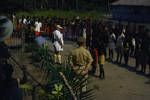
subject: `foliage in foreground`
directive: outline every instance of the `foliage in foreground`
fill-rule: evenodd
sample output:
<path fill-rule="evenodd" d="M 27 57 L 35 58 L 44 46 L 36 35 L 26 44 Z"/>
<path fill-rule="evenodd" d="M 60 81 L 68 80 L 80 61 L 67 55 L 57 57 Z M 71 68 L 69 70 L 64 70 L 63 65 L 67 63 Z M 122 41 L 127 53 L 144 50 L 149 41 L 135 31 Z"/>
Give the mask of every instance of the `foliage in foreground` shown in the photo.
<path fill-rule="evenodd" d="M 45 75 L 44 80 L 47 80 L 46 84 L 41 86 L 38 86 L 35 91 L 40 100 L 92 100 L 93 96 L 93 90 L 88 90 L 85 92 L 81 91 L 83 90 L 81 89 L 87 85 L 87 78 L 86 78 L 83 76 L 78 75 L 74 75 L 74 74 L 69 64 L 69 61 L 65 61 L 67 62 L 67 64 L 61 65 L 57 65 L 53 63 L 52 54 L 49 52 L 48 47 L 47 45 L 42 46 L 44 47 L 39 48 L 36 54 L 39 57 L 41 57 L 41 65 L 39 68 L 43 71 Z M 32 87 L 27 85 L 23 85 L 22 88 L 27 87 L 27 90 L 31 91 L 32 89 Z M 69 59 L 64 59 L 67 60 Z"/>

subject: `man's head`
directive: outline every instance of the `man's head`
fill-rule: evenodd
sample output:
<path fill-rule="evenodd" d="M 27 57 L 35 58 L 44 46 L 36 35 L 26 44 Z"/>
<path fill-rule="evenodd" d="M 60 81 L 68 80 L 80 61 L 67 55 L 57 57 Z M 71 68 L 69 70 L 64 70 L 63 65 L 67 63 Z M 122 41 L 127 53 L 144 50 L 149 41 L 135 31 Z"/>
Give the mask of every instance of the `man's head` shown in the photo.
<path fill-rule="evenodd" d="M 62 30 L 64 28 L 59 25 L 56 25 L 56 29 L 58 30 Z"/>
<path fill-rule="evenodd" d="M 80 46 L 84 46 L 86 41 L 87 40 L 83 37 L 78 37 L 77 42 L 78 45 Z"/>

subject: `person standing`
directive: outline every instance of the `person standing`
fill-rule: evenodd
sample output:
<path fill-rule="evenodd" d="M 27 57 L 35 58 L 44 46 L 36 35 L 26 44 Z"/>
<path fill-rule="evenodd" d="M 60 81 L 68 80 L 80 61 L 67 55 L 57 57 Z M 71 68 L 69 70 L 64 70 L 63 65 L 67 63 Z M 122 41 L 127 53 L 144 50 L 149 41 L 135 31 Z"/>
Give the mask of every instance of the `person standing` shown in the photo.
<path fill-rule="evenodd" d="M 62 64 L 62 60 L 61 51 L 63 51 L 63 47 L 64 43 L 63 38 L 63 34 L 61 33 L 61 29 L 64 29 L 59 25 L 54 26 L 56 27 L 55 31 L 53 33 L 53 39 L 52 40 L 54 48 L 54 63 Z"/>
<path fill-rule="evenodd" d="M 135 57 L 135 54 L 136 42 L 134 37 L 132 37 L 131 44 L 131 50 L 130 55 L 133 57 Z"/>
<path fill-rule="evenodd" d="M 115 48 L 117 47 L 115 46 L 116 36 L 115 35 L 112 31 L 109 37 L 108 41 L 109 55 L 109 60 L 112 61 L 113 61 L 113 57 Z"/>
<path fill-rule="evenodd" d="M 141 60 L 140 62 L 141 54 L 141 45 L 142 41 L 140 35 L 139 37 L 140 31 L 138 34 L 137 32 L 135 39 L 136 43 L 135 52 L 135 69 L 137 70 L 140 66 Z"/>
<path fill-rule="evenodd" d="M 116 47 L 117 49 L 117 58 L 116 62 L 121 64 L 123 53 L 123 48 L 125 36 L 124 33 L 125 35 L 125 30 L 124 28 L 122 32 L 117 39 Z"/>
<path fill-rule="evenodd" d="M 35 23 L 35 35 L 36 37 L 40 35 L 42 24 L 40 21 L 40 19 L 38 19 Z"/>
<path fill-rule="evenodd" d="M 99 53 L 99 65 L 100 69 L 99 67 L 100 72 L 99 70 L 100 73 L 99 78 L 101 79 L 105 79 L 104 65 L 105 61 L 105 57 L 104 50 L 100 50 Z"/>
<path fill-rule="evenodd" d="M 70 55 L 71 59 L 71 63 L 73 71 L 74 71 L 75 75 L 79 75 L 83 76 L 87 78 L 88 76 L 88 72 L 90 68 L 93 61 L 93 59 L 90 53 L 85 47 L 85 39 L 83 37 L 79 37 L 77 40 L 77 42 L 79 46 L 80 47 L 78 47 L 72 51 Z M 82 90 L 83 92 L 86 91 L 86 85 Z"/>
<path fill-rule="evenodd" d="M 150 42 L 148 34 L 148 31 L 149 33 L 148 29 L 145 29 L 143 32 L 143 36 L 141 46 L 141 68 L 142 66 L 141 70 L 145 75 L 146 72 L 146 68 L 149 54 L 149 44 Z"/>
<path fill-rule="evenodd" d="M 129 55 L 129 40 L 126 36 L 124 43 L 124 49 L 123 47 L 124 56 L 124 60 L 126 67 L 128 65 Z"/>
<path fill-rule="evenodd" d="M 22 100 L 22 95 L 21 91 L 18 86 L 17 80 L 12 77 L 13 71 L 13 66 L 8 63 L 9 58 L 10 60 L 11 55 L 8 49 L 8 47 L 5 42 L 6 42 L 6 39 L 12 34 L 13 30 L 13 25 L 11 21 L 6 17 L 4 16 L 0 16 L 0 25 L 1 23 L 0 30 L 0 100 Z"/>

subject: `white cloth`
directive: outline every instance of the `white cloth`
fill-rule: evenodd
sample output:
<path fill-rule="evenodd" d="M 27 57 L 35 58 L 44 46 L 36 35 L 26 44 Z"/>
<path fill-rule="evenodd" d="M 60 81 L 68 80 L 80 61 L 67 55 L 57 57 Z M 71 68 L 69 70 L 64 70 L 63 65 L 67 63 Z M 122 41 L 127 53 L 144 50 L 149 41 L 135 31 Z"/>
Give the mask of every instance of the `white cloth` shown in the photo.
<path fill-rule="evenodd" d="M 20 17 L 19 22 L 20 23 L 22 23 L 22 19 Z"/>
<path fill-rule="evenodd" d="M 86 28 L 83 28 L 83 36 L 86 40 Z"/>
<path fill-rule="evenodd" d="M 40 32 L 41 26 L 42 28 L 42 23 L 37 21 L 35 23 L 35 30 L 36 32 Z"/>
<path fill-rule="evenodd" d="M 27 24 L 27 19 L 25 17 L 23 20 L 23 24 Z"/>
<path fill-rule="evenodd" d="M 111 49 L 111 50 L 116 48 L 115 43 L 116 37 L 114 33 L 112 33 L 109 38 L 108 48 Z"/>
<path fill-rule="evenodd" d="M 123 44 L 125 36 L 123 33 L 118 37 L 116 46 L 119 47 L 123 47 Z"/>
<path fill-rule="evenodd" d="M 132 38 L 132 45 L 135 46 L 136 46 L 135 38 Z"/>
<path fill-rule="evenodd" d="M 54 45 L 56 51 L 63 51 L 63 47 L 62 47 L 64 45 L 63 36 L 62 33 L 60 33 L 60 31 L 56 30 L 53 32 L 53 38 L 54 38 L 53 46 Z M 59 41 L 61 41 L 59 42 Z M 60 42 L 62 42 L 60 43 Z M 63 44 L 61 45 L 61 44 Z"/>

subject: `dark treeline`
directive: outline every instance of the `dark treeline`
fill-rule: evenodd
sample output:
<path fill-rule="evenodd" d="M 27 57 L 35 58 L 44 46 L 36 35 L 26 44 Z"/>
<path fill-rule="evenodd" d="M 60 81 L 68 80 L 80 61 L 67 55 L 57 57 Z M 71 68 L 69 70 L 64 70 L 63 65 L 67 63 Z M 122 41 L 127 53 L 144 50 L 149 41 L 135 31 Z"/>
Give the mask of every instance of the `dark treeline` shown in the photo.
<path fill-rule="evenodd" d="M 11 9 L 11 11 L 16 10 L 14 11 L 23 10 L 29 11 L 31 10 L 48 9 L 53 9 L 70 10 L 96 10 L 100 9 L 107 10 L 108 6 L 111 2 L 118 1 L 116 0 L 1 0 L 0 5 L 0 11 L 7 12 L 5 11 L 9 12 Z"/>

